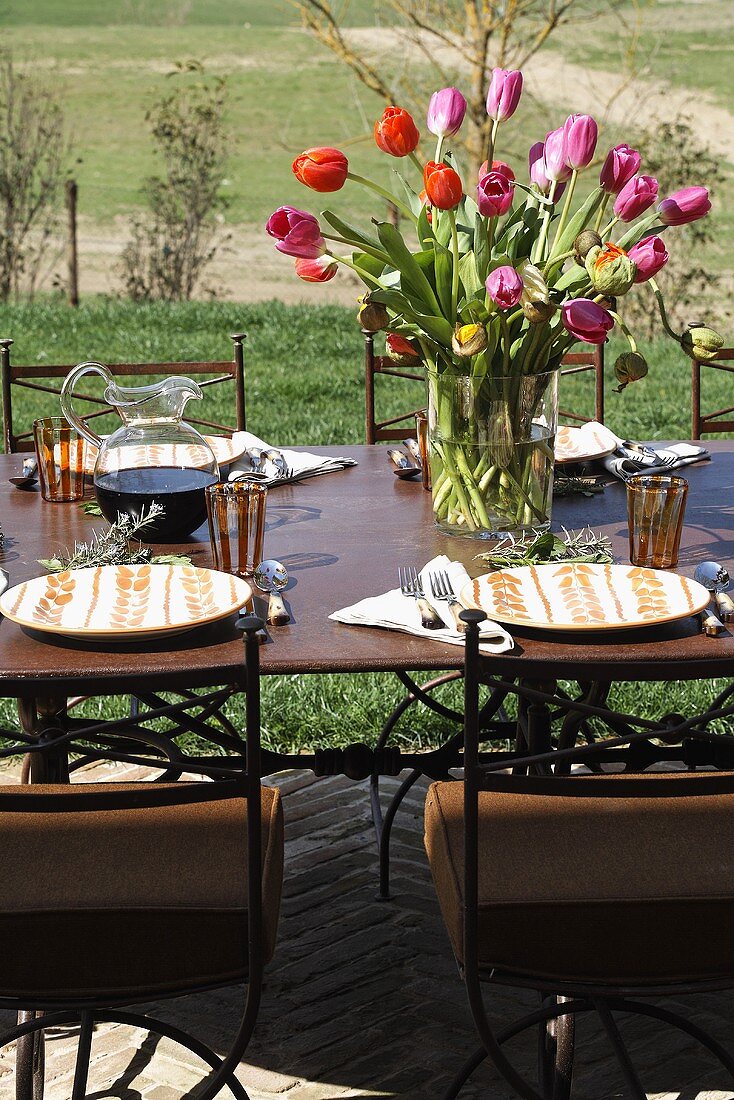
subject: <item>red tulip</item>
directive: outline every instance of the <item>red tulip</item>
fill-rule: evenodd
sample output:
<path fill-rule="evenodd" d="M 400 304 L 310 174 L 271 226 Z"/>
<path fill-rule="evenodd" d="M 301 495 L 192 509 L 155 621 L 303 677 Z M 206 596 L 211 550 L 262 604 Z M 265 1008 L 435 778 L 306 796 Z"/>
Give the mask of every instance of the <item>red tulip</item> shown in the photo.
<path fill-rule="evenodd" d="M 416 362 L 420 357 L 420 353 L 414 345 L 401 335 L 394 333 L 389 333 L 386 337 L 386 352 L 390 359 L 401 365 L 409 365 Z"/>
<path fill-rule="evenodd" d="M 295 262 L 295 270 L 298 277 L 307 282 L 322 283 L 330 280 L 337 274 L 338 263 L 326 254 L 314 259 L 298 258 Z"/>
<path fill-rule="evenodd" d="M 641 155 L 624 142 L 609 150 L 600 173 L 600 184 L 604 191 L 611 194 L 617 194 L 632 177 L 638 172 L 641 162 Z"/>
<path fill-rule="evenodd" d="M 457 172 L 444 163 L 429 161 L 424 168 L 424 186 L 428 199 L 432 206 L 442 210 L 454 209 L 461 201 L 463 194 L 462 182 Z"/>
<path fill-rule="evenodd" d="M 628 251 L 628 258 L 636 264 L 637 270 L 634 282 L 639 283 L 645 282 L 656 275 L 668 261 L 669 255 L 661 236 L 652 235 L 642 240 Z"/>
<path fill-rule="evenodd" d="M 522 278 L 512 266 L 506 265 L 493 270 L 486 280 L 485 284 L 488 295 L 501 309 L 510 309 L 520 301 L 524 286 Z"/>
<path fill-rule="evenodd" d="M 660 222 L 665 225 L 677 225 L 686 224 L 704 217 L 712 209 L 707 188 L 700 186 L 692 186 L 680 190 L 662 201 L 658 207 L 658 211 Z"/>
<path fill-rule="evenodd" d="M 614 212 L 617 217 L 624 222 L 632 221 L 654 204 L 657 198 L 659 188 L 658 181 L 652 177 L 644 175 L 632 177 L 624 186 L 618 194 L 614 204 Z"/>
<path fill-rule="evenodd" d="M 420 141 L 420 135 L 411 115 L 403 109 L 395 106 L 387 106 L 384 111 L 381 119 L 375 122 L 374 129 L 375 142 L 382 151 L 398 158 L 407 156 L 414 151 Z"/>
<path fill-rule="evenodd" d="M 608 333 L 614 326 L 614 320 L 606 310 L 590 299 L 581 298 L 569 300 L 562 307 L 562 316 L 564 325 L 568 332 L 577 339 L 592 344 L 601 344 L 605 342 Z"/>
<path fill-rule="evenodd" d="M 292 170 L 299 181 L 315 191 L 323 193 L 333 192 L 342 188 L 348 173 L 348 160 L 340 150 L 329 147 L 317 147 L 305 151 L 293 161 Z"/>
<path fill-rule="evenodd" d="M 285 254 L 299 258 L 314 259 L 322 255 L 325 250 L 325 244 L 317 219 L 311 214 L 289 206 L 281 206 L 272 214 L 266 225 L 266 231 L 277 240 L 276 249 Z"/>
<path fill-rule="evenodd" d="M 518 105 L 523 85 L 523 76 L 520 70 L 510 71 L 494 67 L 486 103 L 487 114 L 496 121 L 505 121 L 513 115 Z"/>
<path fill-rule="evenodd" d="M 499 172 L 512 182 L 514 182 L 516 178 L 515 174 L 511 167 L 504 162 L 497 160 L 492 161 L 491 169 L 489 168 L 488 161 L 485 160 L 480 167 L 478 174 L 478 180 L 491 172 Z"/>
<path fill-rule="evenodd" d="M 512 205 L 514 193 L 514 186 L 508 177 L 499 171 L 493 171 L 480 178 L 477 188 L 477 203 L 481 214 L 486 217 L 493 217 L 505 215 Z"/>

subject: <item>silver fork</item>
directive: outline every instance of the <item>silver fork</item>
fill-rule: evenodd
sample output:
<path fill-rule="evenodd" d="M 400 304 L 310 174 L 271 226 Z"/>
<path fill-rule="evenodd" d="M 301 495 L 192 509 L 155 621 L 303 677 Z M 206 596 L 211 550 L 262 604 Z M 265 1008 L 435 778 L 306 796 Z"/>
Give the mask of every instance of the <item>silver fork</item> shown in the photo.
<path fill-rule="evenodd" d="M 425 594 L 420 576 L 414 567 L 399 567 L 398 571 L 401 593 L 405 596 L 416 599 L 421 615 L 422 626 L 426 629 L 442 629 L 445 624 L 438 614 L 425 597 Z"/>
<path fill-rule="evenodd" d="M 464 633 L 467 625 L 461 620 L 460 615 L 463 608 L 455 594 L 450 578 L 446 570 L 441 570 L 429 575 L 432 594 L 435 600 L 447 602 L 450 611 L 458 631 Z"/>

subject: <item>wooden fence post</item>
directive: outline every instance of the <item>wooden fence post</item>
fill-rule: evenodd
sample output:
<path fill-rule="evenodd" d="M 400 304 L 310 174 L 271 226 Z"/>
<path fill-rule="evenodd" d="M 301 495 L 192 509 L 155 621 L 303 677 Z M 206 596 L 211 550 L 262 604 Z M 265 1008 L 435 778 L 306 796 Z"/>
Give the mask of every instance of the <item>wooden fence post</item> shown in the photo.
<path fill-rule="evenodd" d="M 75 307 L 79 305 L 78 272 L 77 237 L 77 184 L 75 180 L 69 178 L 66 182 L 66 202 L 68 218 L 68 299 L 71 306 Z"/>

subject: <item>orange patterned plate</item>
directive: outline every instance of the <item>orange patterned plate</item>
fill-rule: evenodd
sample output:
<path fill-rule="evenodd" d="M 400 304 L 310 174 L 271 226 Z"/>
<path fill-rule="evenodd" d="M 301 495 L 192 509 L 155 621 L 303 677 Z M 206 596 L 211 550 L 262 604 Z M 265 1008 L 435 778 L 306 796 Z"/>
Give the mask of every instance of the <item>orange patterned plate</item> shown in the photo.
<path fill-rule="evenodd" d="M 208 460 L 204 449 L 200 445 L 171 444 L 165 445 L 135 447 L 117 452 L 118 456 L 123 456 L 133 466 L 182 466 L 195 468 L 206 465 Z M 219 466 L 227 466 L 243 455 L 247 448 L 247 444 L 227 436 L 203 436 L 212 450 Z M 86 474 L 93 476 L 98 452 L 97 447 L 85 441 L 84 446 L 84 466 Z"/>
<path fill-rule="evenodd" d="M 614 452 L 618 444 L 618 440 L 611 431 L 601 424 L 589 424 L 581 427 L 559 425 L 557 429 L 554 448 L 555 463 L 559 464 L 594 460 L 605 457 Z"/>
<path fill-rule="evenodd" d="M 190 566 L 158 564 L 144 565 L 117 565 L 71 570 L 35 578 L 7 590 L 0 598 L 0 612 L 19 625 L 41 631 L 81 638 L 102 638 L 124 640 L 151 638 L 165 632 L 181 632 L 226 617 L 244 606 L 253 592 L 246 581 L 226 573 Z"/>
<path fill-rule="evenodd" d="M 499 570 L 471 581 L 461 590 L 460 599 L 465 606 L 482 608 L 490 618 L 506 624 L 564 631 L 615 630 L 659 624 L 689 616 L 705 608 L 710 600 L 710 593 L 701 585 L 675 573 L 627 565 L 572 563 L 547 563 Z"/>

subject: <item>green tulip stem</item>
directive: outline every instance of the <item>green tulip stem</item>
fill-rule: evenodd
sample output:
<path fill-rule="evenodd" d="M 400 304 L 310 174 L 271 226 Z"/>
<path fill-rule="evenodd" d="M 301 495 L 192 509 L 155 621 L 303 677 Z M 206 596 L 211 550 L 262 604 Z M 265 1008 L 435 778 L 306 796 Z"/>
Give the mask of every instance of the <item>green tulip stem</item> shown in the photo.
<path fill-rule="evenodd" d="M 437 138 L 436 148 L 434 158 L 435 163 L 440 163 L 442 158 L 444 139 L 445 141 L 444 135 L 439 135 Z"/>
<path fill-rule="evenodd" d="M 620 221 L 619 217 L 615 217 L 600 231 L 600 235 L 603 240 L 607 238 L 616 224 Z"/>
<path fill-rule="evenodd" d="M 594 228 L 595 232 L 599 233 L 603 218 L 611 196 L 606 192 L 600 206 L 597 216 Z"/>
<path fill-rule="evenodd" d="M 459 246 L 455 212 L 452 208 L 448 212 L 451 228 L 451 235 L 453 259 L 452 266 L 451 307 L 451 322 L 456 324 L 458 301 L 459 273 Z"/>
<path fill-rule="evenodd" d="M 553 204 L 558 181 L 552 181 L 549 194 L 549 204 L 544 211 L 541 229 L 538 239 L 532 253 L 531 258 L 534 263 L 542 262 L 545 252 L 550 221 L 553 211 Z"/>
<path fill-rule="evenodd" d="M 560 238 L 563 232 L 567 222 L 575 190 L 579 170 L 575 169 L 572 172 L 571 179 L 566 193 L 563 207 L 560 219 L 556 229 L 553 244 L 550 251 L 552 255 L 556 243 Z"/>
<path fill-rule="evenodd" d="M 503 374 L 506 378 L 510 373 L 510 350 L 511 340 L 509 327 L 503 311 L 499 310 L 499 317 L 503 340 Z"/>
<path fill-rule="evenodd" d="M 347 178 L 354 182 L 371 189 L 385 199 L 399 210 L 401 214 L 417 224 L 417 217 L 408 206 L 398 199 L 388 190 L 370 179 L 348 171 Z"/>
<path fill-rule="evenodd" d="M 494 157 L 494 151 L 499 124 L 499 120 L 494 120 L 491 128 L 487 151 L 487 161 L 488 171 L 492 171 L 492 165 Z"/>
<path fill-rule="evenodd" d="M 681 337 L 672 330 L 668 320 L 663 297 L 655 278 L 650 278 L 648 281 L 649 285 L 653 291 L 655 297 L 659 308 L 662 323 L 665 330 L 676 342 L 681 343 Z"/>
<path fill-rule="evenodd" d="M 422 177 L 423 175 L 424 167 L 414 150 L 409 155 L 410 159 L 415 165 L 418 169 Z"/>
<path fill-rule="evenodd" d="M 345 257 L 338 256 L 327 249 L 326 254 L 332 257 L 338 263 L 340 263 L 350 268 L 361 278 L 371 283 L 379 289 L 383 290 L 387 289 L 378 279 L 365 270 L 360 268 L 351 261 Z"/>
<path fill-rule="evenodd" d="M 621 316 L 616 311 L 608 310 L 609 314 L 614 318 L 627 340 L 631 351 L 636 354 L 638 350 L 635 339 L 628 327 Z"/>

